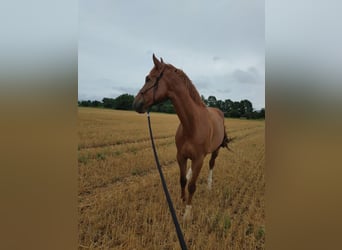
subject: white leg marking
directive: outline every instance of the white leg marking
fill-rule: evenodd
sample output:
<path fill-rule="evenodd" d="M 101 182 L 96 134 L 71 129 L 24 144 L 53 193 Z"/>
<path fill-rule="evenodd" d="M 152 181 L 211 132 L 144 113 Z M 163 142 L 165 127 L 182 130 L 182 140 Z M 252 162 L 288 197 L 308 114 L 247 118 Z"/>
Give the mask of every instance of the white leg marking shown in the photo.
<path fill-rule="evenodd" d="M 211 190 L 212 186 L 212 171 L 214 170 L 209 170 L 208 181 L 208 189 Z"/>
<path fill-rule="evenodd" d="M 191 179 L 192 175 L 192 171 L 191 167 L 190 167 L 186 176 L 186 179 L 189 181 Z"/>
<path fill-rule="evenodd" d="M 191 221 L 192 219 L 192 206 L 190 205 L 186 205 L 185 212 L 183 217 L 183 221 L 186 223 Z"/>

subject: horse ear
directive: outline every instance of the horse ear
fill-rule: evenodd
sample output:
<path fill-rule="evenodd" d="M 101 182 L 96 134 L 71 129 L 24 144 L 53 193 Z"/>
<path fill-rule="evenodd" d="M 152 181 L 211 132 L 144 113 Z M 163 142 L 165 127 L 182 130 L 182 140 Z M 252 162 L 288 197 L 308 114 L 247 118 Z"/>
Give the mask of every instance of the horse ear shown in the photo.
<path fill-rule="evenodd" d="M 162 58 L 161 58 L 160 58 L 162 65 L 164 62 Z"/>
<path fill-rule="evenodd" d="M 156 58 L 154 54 L 153 55 L 153 61 L 156 68 L 159 69 L 161 68 L 161 62 Z"/>

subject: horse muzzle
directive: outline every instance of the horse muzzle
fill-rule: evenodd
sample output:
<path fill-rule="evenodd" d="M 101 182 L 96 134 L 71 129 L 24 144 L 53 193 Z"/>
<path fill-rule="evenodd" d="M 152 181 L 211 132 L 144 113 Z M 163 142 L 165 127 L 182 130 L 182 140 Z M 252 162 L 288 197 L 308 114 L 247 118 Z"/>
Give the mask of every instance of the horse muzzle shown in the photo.
<path fill-rule="evenodd" d="M 146 111 L 146 109 L 144 107 L 144 102 L 143 98 L 139 98 L 137 96 L 134 100 L 133 104 L 132 106 L 135 111 L 139 113 L 145 113 Z"/>

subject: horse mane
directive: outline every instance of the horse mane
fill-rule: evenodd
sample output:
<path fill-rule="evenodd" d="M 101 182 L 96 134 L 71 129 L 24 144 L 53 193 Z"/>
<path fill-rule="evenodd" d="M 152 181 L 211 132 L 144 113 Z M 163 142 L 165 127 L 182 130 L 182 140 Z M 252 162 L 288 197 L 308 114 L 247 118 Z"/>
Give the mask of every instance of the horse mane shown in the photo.
<path fill-rule="evenodd" d="M 188 91 L 191 98 L 192 98 L 195 103 L 201 106 L 206 107 L 198 91 L 192 82 L 189 78 L 182 70 L 177 68 L 170 64 L 167 64 L 167 67 L 168 66 L 173 69 L 173 70 L 184 82 L 185 86 Z"/>

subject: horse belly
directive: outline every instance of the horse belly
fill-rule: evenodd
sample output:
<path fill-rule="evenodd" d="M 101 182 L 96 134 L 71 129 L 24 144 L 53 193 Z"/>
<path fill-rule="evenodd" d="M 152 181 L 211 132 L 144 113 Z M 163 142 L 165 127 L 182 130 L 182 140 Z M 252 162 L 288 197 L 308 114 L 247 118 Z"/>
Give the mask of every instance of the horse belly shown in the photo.
<path fill-rule="evenodd" d="M 207 153 L 211 153 L 219 148 L 222 143 L 224 135 L 223 133 L 219 133 L 214 135 L 211 141 L 211 146 L 210 144 L 209 152 Z"/>

